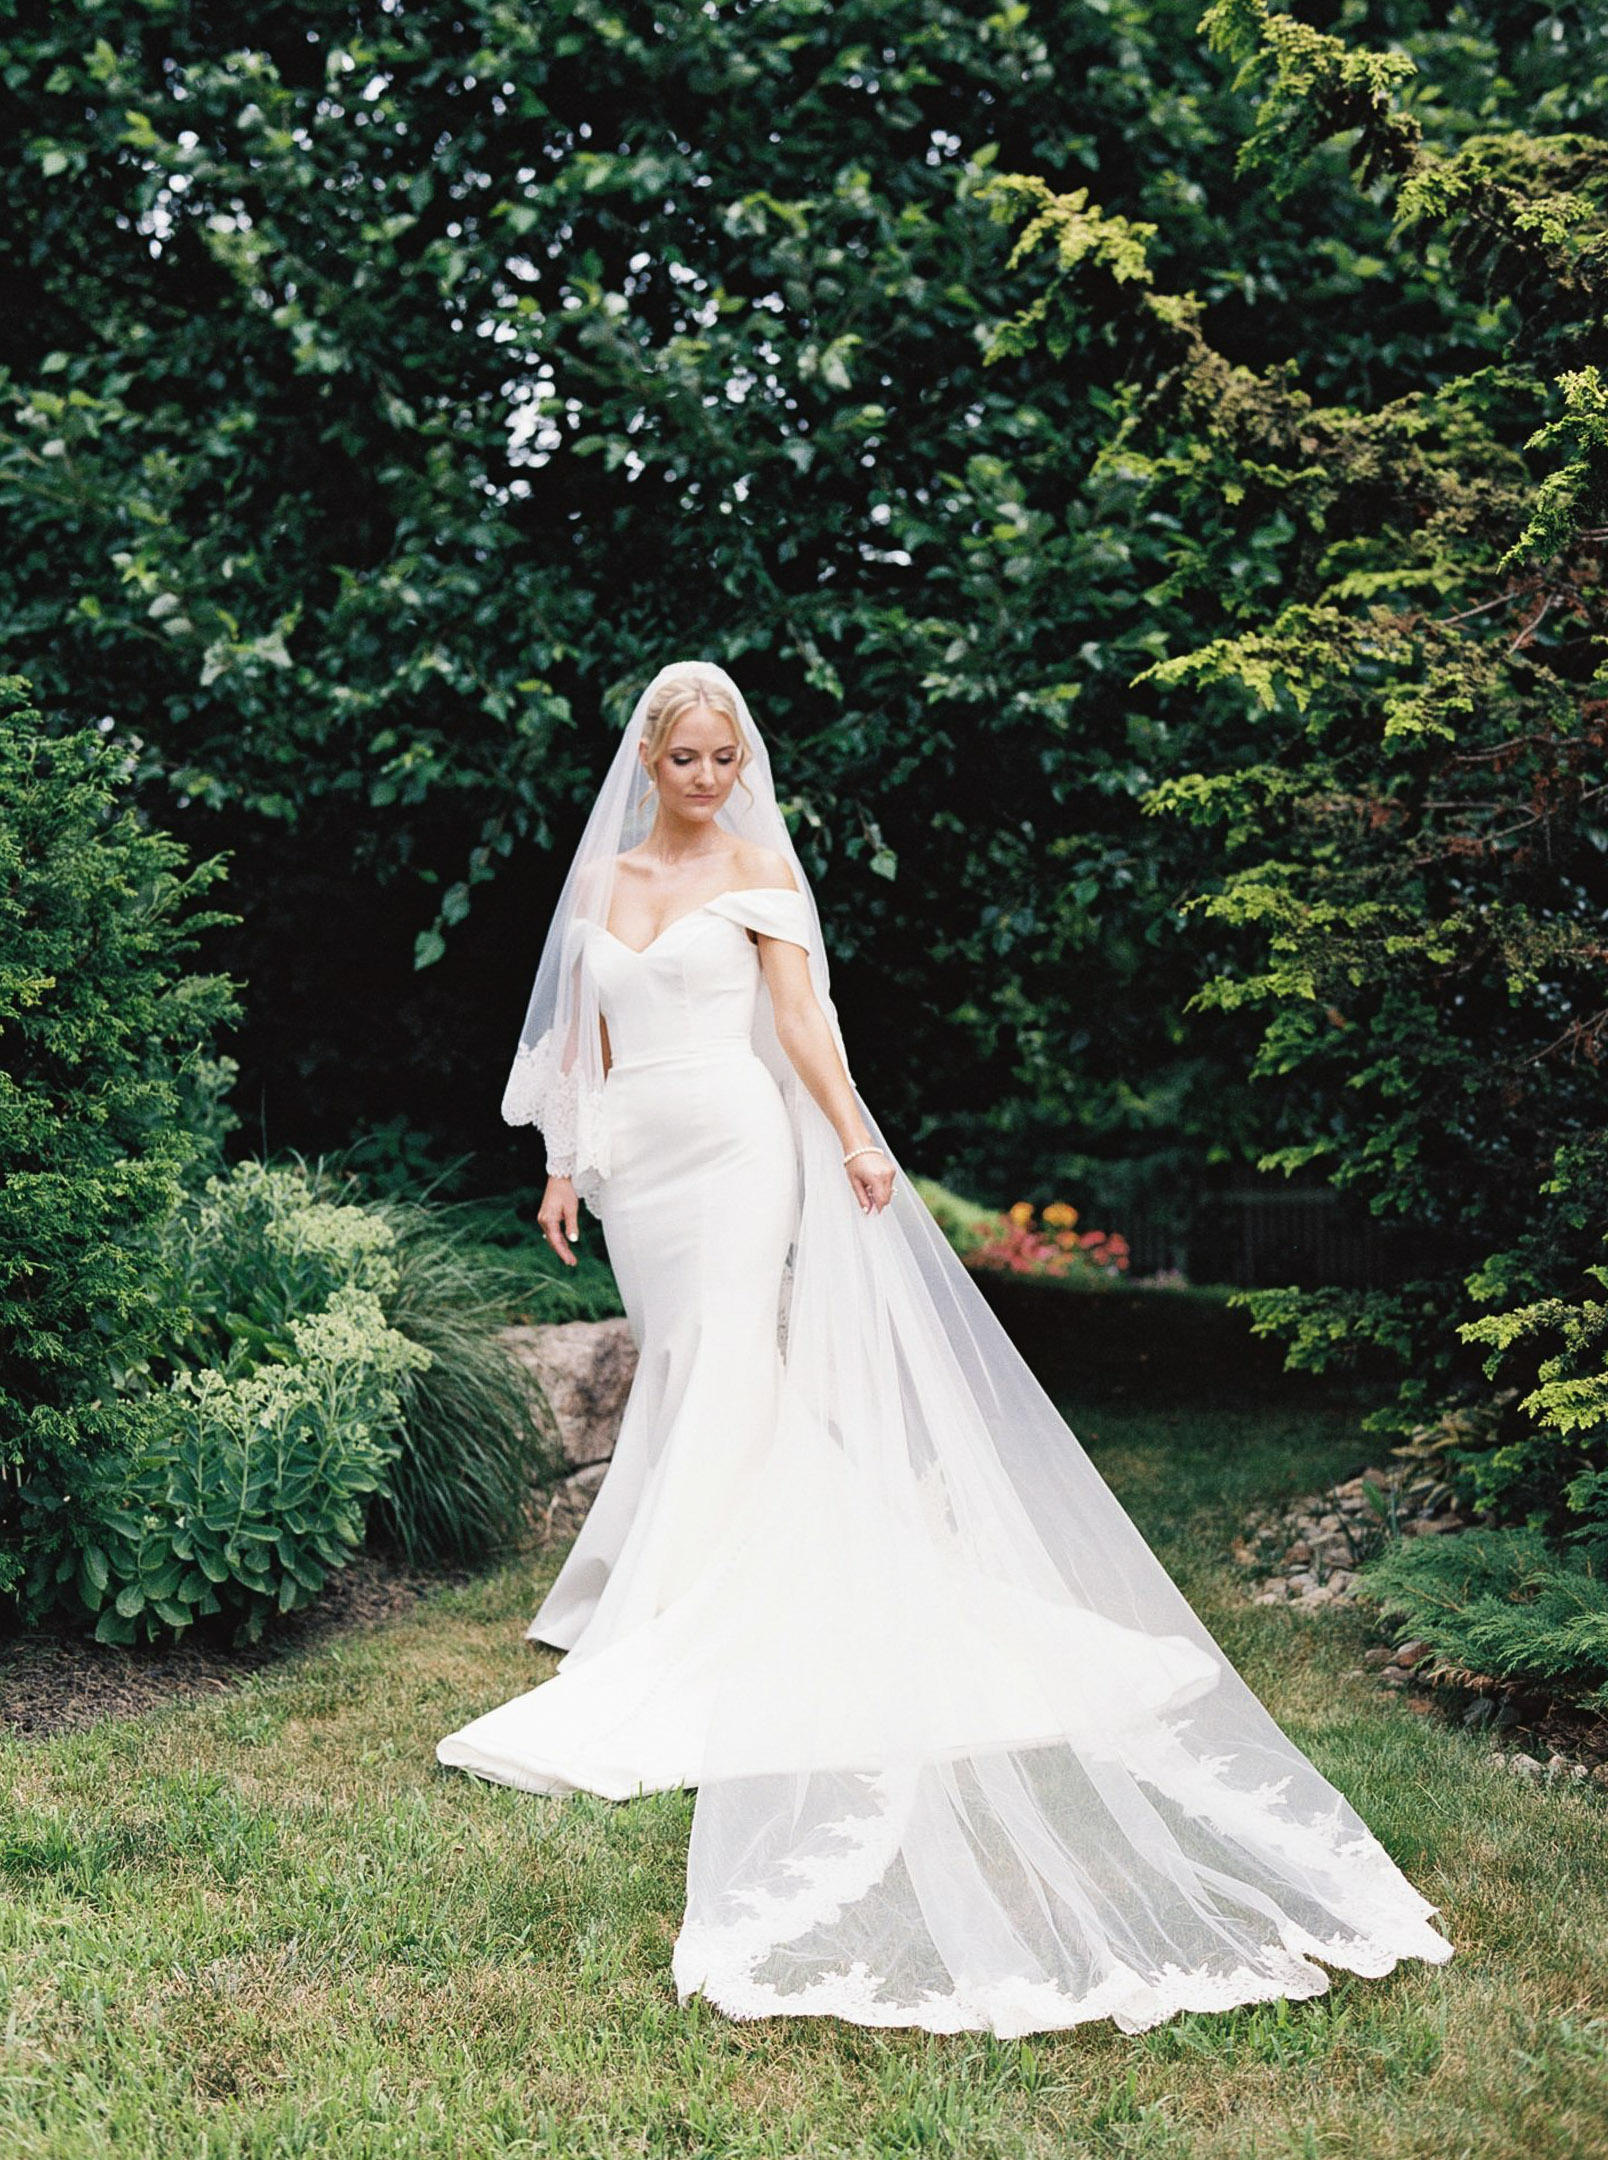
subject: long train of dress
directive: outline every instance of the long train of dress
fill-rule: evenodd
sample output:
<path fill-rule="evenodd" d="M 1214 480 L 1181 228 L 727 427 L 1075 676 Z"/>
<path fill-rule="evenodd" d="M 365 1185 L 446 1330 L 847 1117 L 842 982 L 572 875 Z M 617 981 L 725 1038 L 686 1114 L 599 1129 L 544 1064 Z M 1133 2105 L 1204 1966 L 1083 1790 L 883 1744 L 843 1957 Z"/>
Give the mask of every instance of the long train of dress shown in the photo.
<path fill-rule="evenodd" d="M 738 2017 L 823 2012 L 866 2023 L 1023 2033 L 1106 2016 L 1135 2031 L 1182 2010 L 1320 1992 L 1330 1983 L 1317 1958 L 1376 1975 L 1406 1955 L 1439 1964 L 1453 1953 L 1420 1896 L 1344 1798 L 1275 1725 L 1154 1558 L 906 1190 L 898 1198 L 932 1242 L 876 1246 L 878 1218 L 843 1219 L 847 1190 L 825 1118 L 794 1120 L 751 1038 L 761 977 L 752 931 L 808 943 L 806 904 L 790 889 L 731 891 L 680 917 L 640 952 L 593 924 L 586 939 L 614 1054 L 605 1089 L 611 1160 L 599 1212 L 640 1358 L 612 1467 L 529 1635 L 565 1650 L 554 1677 L 440 1741 L 439 1760 L 536 1793 L 697 1788 L 685 1917 L 674 1955 L 676 1983 Z"/>

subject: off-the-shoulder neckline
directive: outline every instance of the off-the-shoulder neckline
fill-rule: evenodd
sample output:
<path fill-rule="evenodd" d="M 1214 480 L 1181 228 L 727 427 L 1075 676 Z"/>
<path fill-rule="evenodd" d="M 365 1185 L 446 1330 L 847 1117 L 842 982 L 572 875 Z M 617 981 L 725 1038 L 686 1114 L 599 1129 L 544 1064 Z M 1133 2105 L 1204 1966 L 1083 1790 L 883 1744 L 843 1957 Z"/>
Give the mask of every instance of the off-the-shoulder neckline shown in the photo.
<path fill-rule="evenodd" d="M 782 894 L 798 900 L 803 897 L 797 887 L 765 886 L 761 885 L 728 888 L 676 916 L 642 947 L 631 947 L 604 924 L 598 926 L 602 934 L 626 952 L 640 957 L 652 949 L 678 925 L 715 906 L 718 902 L 748 894 Z"/>

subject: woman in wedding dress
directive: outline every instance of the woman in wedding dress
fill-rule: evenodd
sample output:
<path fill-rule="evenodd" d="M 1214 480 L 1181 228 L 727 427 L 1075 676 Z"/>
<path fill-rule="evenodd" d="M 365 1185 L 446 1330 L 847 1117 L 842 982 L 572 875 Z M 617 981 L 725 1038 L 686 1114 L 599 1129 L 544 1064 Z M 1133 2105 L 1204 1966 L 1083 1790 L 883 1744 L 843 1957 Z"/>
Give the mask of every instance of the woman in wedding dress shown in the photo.
<path fill-rule="evenodd" d="M 553 1677 L 440 1741 L 439 1760 L 529 1792 L 695 1790 L 686 1909 L 672 1959 L 675 1984 L 737 2018 L 824 2013 L 862 2023 L 1021 2035 L 1106 2017 L 1135 2032 L 1182 2011 L 1323 1992 L 1326 1963 L 1377 1976 L 1406 1956 L 1440 1964 L 1453 1954 L 1422 1898 L 1345 1799 L 1276 1725 L 1183 1598 L 1037 1383 L 887 1151 L 848 1071 L 814 899 L 777 804 L 766 749 L 736 683 L 709 663 L 674 663 L 647 685 L 616 752 L 549 928 L 502 1113 L 543 1128 L 550 1176 L 540 1222 L 568 1263 L 583 1201 L 599 1217 L 639 1357 L 612 1465 L 529 1634 L 564 1651 Z"/>

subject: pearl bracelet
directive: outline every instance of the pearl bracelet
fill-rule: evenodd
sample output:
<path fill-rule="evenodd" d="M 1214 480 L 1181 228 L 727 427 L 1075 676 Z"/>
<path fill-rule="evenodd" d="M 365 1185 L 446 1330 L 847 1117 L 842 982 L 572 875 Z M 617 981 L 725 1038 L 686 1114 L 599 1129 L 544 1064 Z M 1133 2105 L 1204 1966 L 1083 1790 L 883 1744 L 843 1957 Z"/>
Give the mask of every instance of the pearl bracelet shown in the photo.
<path fill-rule="evenodd" d="M 858 1156 L 868 1152 L 884 1153 L 879 1144 L 869 1143 L 856 1148 L 843 1156 L 843 1163 L 845 1167 Z"/>

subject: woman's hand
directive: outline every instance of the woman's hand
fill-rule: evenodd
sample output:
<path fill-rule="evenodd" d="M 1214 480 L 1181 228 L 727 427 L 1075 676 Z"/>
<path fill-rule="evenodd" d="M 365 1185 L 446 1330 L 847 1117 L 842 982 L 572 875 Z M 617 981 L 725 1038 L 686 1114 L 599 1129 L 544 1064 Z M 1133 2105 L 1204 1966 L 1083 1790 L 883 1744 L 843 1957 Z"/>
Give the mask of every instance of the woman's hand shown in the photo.
<path fill-rule="evenodd" d="M 573 1267 L 578 1261 L 569 1241 L 578 1238 L 579 1200 L 573 1183 L 568 1176 L 549 1176 L 538 1216 L 538 1224 L 552 1248 L 566 1264 Z"/>
<path fill-rule="evenodd" d="M 896 1174 L 892 1163 L 879 1147 L 855 1155 L 845 1168 L 862 1212 L 879 1213 L 890 1201 Z"/>

